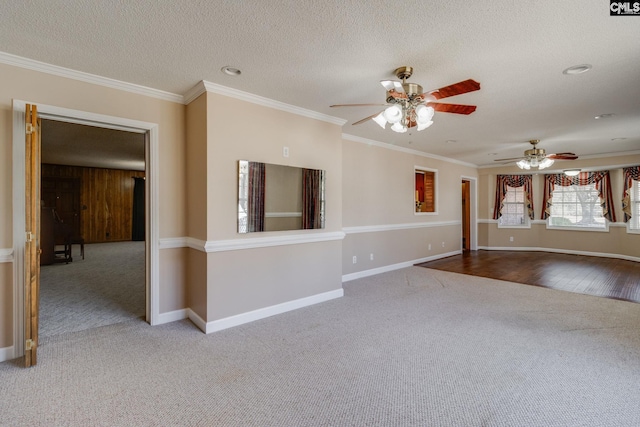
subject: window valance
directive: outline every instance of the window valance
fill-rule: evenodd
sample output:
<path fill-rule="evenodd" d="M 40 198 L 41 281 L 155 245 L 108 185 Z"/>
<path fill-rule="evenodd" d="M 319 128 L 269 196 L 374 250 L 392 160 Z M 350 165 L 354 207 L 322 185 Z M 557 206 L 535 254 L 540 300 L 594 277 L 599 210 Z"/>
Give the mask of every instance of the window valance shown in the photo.
<path fill-rule="evenodd" d="M 640 181 L 640 166 L 635 166 L 631 167 L 627 167 L 623 168 L 623 177 L 624 183 L 622 205 L 623 210 L 624 214 L 624 221 L 627 222 L 631 219 L 632 215 L 631 208 L 631 203 L 629 191 L 631 190 L 632 186 L 632 181 Z"/>
<path fill-rule="evenodd" d="M 534 220 L 534 211 L 532 189 L 532 175 L 497 175 L 496 191 L 493 220 L 498 220 L 500 217 L 508 187 L 524 187 L 525 203 L 528 210 L 528 215 L 530 219 Z"/>
<path fill-rule="evenodd" d="M 541 218 L 546 220 L 550 216 L 552 203 L 552 194 L 556 185 L 562 186 L 581 185 L 594 185 L 598 193 L 603 211 L 603 216 L 611 222 L 616 222 L 611 188 L 609 171 L 597 171 L 595 172 L 581 172 L 578 176 L 570 177 L 563 174 L 545 174 L 545 180 L 543 202 L 543 209 Z"/>

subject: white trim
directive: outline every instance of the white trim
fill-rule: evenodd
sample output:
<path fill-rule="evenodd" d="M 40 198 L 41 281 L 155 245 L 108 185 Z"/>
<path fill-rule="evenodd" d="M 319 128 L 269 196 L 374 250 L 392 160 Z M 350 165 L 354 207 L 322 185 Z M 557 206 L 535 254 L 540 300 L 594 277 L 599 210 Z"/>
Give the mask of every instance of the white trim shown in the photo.
<path fill-rule="evenodd" d="M 265 212 L 265 218 L 287 218 L 302 217 L 302 212 Z"/>
<path fill-rule="evenodd" d="M 210 92 L 259 105 L 314 119 L 334 124 L 342 127 L 347 121 L 347 120 L 303 108 L 239 90 L 202 80 L 193 87 L 193 88 L 186 92 L 183 98 L 185 104 L 188 104 L 205 92 Z"/>
<path fill-rule="evenodd" d="M 159 247 L 161 250 L 164 249 L 183 248 L 188 247 L 187 238 L 185 237 L 179 237 L 175 238 L 163 238 L 159 239 Z"/>
<path fill-rule="evenodd" d="M 13 153 L 13 201 L 13 251 L 14 255 L 13 270 L 13 300 L 14 304 L 13 311 L 14 317 L 13 321 L 14 331 L 14 355 L 24 355 L 24 324 L 25 320 L 24 313 L 24 265 L 26 218 L 26 211 L 25 178 L 26 171 L 25 134 L 24 136 L 26 103 L 14 99 L 12 103 L 13 111 L 12 149 Z"/>
<path fill-rule="evenodd" d="M 159 166 L 159 143 L 158 124 L 64 108 L 34 102 L 41 117 L 53 117 L 57 120 L 63 120 L 67 118 L 75 123 L 84 123 L 89 125 L 132 130 L 149 135 L 145 138 L 146 168 L 146 221 L 147 230 L 146 251 L 146 284 L 147 306 L 146 319 L 151 325 L 155 325 L 159 314 Z M 13 201 L 14 269 L 14 350 L 17 355 L 24 355 L 24 285 L 25 209 L 25 151 L 24 147 L 25 109 L 27 102 L 13 99 Z"/>
<path fill-rule="evenodd" d="M 312 243 L 344 239 L 345 233 L 341 231 L 339 232 L 330 232 L 307 234 L 299 234 L 239 239 L 220 240 L 206 241 L 190 237 L 168 238 L 160 239 L 160 249 L 181 248 L 186 247 L 207 253 L 249 249 L 266 247 Z"/>
<path fill-rule="evenodd" d="M 263 237 L 243 239 L 222 240 L 212 241 L 207 241 L 205 245 L 205 252 L 209 253 L 214 252 L 218 252 L 258 248 L 276 246 L 300 244 L 312 243 L 337 240 L 342 240 L 345 236 L 345 232 L 327 232 L 323 233 L 301 234 Z"/>
<path fill-rule="evenodd" d="M 477 177 L 469 176 L 462 175 L 459 179 L 469 181 L 470 185 L 470 197 L 471 201 L 470 214 L 470 250 L 477 250 L 478 228 L 478 194 L 477 183 L 478 179 Z"/>
<path fill-rule="evenodd" d="M 346 282 L 383 273 L 400 269 L 410 267 L 416 264 L 427 262 L 456 255 L 461 254 L 462 250 L 458 250 L 432 256 L 390 265 L 348 274 L 342 276 L 342 283 Z"/>
<path fill-rule="evenodd" d="M 12 262 L 13 260 L 13 248 L 0 248 L 0 263 Z"/>
<path fill-rule="evenodd" d="M 205 332 L 208 334 L 244 324 L 276 315 L 335 299 L 343 296 L 344 292 L 342 288 L 298 299 L 275 305 L 236 315 L 206 323 Z M 201 330 L 202 328 L 199 323 L 202 319 L 193 313 L 198 318 L 194 322 Z"/>
<path fill-rule="evenodd" d="M 11 360 L 15 358 L 15 355 L 14 346 L 9 346 L 11 347 L 0 348 L 0 362 L 5 362 L 3 361 Z"/>
<path fill-rule="evenodd" d="M 544 252 L 591 256 L 607 258 L 612 258 L 640 262 L 640 257 L 635 257 L 626 255 L 597 252 L 582 251 L 565 249 L 548 248 L 538 247 L 482 247 L 477 248 L 483 250 L 510 251 L 521 251 Z"/>
<path fill-rule="evenodd" d="M 447 162 L 461 165 L 473 168 L 478 168 L 475 164 L 465 162 L 445 157 L 427 153 L 420 151 L 391 144 L 344 133 L 342 135 L 343 139 L 368 145 L 401 152 L 422 157 L 439 160 Z"/>
<path fill-rule="evenodd" d="M 181 95 L 130 83 L 71 69 L 58 66 L 2 52 L 0 52 L 0 63 L 49 74 L 110 88 L 168 101 L 178 103 L 183 103 L 183 96 Z"/>
<path fill-rule="evenodd" d="M 343 232 L 346 234 L 351 234 L 375 232 L 391 231 L 409 229 L 427 228 L 438 227 L 455 226 L 463 224 L 461 220 L 455 220 L 453 221 L 429 222 L 395 224 L 377 225 L 365 226 L 343 227 Z"/>
<path fill-rule="evenodd" d="M 161 313 L 158 315 L 156 325 L 164 324 L 185 319 L 189 317 L 188 309 L 181 309 L 165 313 Z"/>
<path fill-rule="evenodd" d="M 207 322 L 202 319 L 199 315 L 192 310 L 193 309 L 188 308 L 187 310 L 187 314 L 190 321 L 203 332 L 206 333 L 207 329 Z"/>

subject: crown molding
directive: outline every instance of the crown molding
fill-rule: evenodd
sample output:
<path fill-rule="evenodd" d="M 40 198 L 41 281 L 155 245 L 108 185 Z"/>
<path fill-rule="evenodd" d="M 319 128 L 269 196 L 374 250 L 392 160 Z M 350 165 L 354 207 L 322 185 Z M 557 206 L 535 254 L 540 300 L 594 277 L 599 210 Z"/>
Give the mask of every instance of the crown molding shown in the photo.
<path fill-rule="evenodd" d="M 342 136 L 343 139 L 364 144 L 371 145 L 386 149 L 398 151 L 427 158 L 434 159 L 465 166 L 473 168 L 477 168 L 477 165 L 442 156 L 431 154 L 413 149 L 398 146 L 353 135 L 343 133 Z"/>
<path fill-rule="evenodd" d="M 237 99 L 259 105 L 314 119 L 326 122 L 340 126 L 343 126 L 347 121 L 343 119 L 299 107 L 246 92 L 206 81 L 201 81 L 184 94 L 184 103 L 188 104 L 205 92 L 209 92 L 231 97 Z"/>
<path fill-rule="evenodd" d="M 4 52 L 0 52 L 0 63 L 67 78 L 119 90 L 168 101 L 178 103 L 183 103 L 183 96 L 181 95 L 126 82 L 92 74 L 58 66 L 38 61 L 22 57 Z"/>

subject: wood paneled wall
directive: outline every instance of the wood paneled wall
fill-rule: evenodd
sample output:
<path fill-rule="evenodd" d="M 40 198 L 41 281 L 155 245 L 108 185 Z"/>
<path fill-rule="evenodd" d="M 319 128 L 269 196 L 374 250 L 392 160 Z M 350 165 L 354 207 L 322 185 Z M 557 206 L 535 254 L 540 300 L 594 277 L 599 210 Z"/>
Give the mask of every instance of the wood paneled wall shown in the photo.
<path fill-rule="evenodd" d="M 132 217 L 134 177 L 145 177 L 144 171 L 119 170 L 58 165 L 42 164 L 41 177 L 67 177 L 80 178 L 80 203 L 81 207 L 80 222 L 81 233 L 87 243 L 92 243 L 131 240 L 132 230 Z"/>

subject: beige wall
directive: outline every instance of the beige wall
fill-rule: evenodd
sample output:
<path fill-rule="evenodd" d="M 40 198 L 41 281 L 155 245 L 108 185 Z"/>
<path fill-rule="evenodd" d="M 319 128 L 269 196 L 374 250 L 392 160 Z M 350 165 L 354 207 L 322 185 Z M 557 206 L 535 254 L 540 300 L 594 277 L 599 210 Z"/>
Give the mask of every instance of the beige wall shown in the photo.
<path fill-rule="evenodd" d="M 343 274 L 349 274 L 416 260 L 454 251 L 461 250 L 461 176 L 476 177 L 477 173 L 475 168 L 414 154 L 343 139 L 343 225 L 348 233 L 344 241 L 342 262 Z M 437 214 L 415 214 L 415 179 L 414 166 L 437 170 Z M 416 223 L 416 228 L 362 232 L 350 232 L 348 227 L 360 227 L 371 226 L 387 228 L 400 225 L 407 226 Z M 353 264 L 353 256 L 357 256 L 357 263 Z"/>
<path fill-rule="evenodd" d="M 160 238 L 184 236 L 186 231 L 185 192 L 185 150 L 184 105 L 123 91 L 11 66 L 0 64 L 0 189 L 0 248 L 13 248 L 12 187 L 12 99 L 100 114 L 154 123 L 159 125 L 159 224 Z M 0 348 L 12 346 L 13 316 L 11 309 L 5 309 L 8 300 L 12 301 L 13 278 L 11 272 L 13 267 L 11 263 L 3 263 L 0 267 L 0 342 Z M 161 300 L 166 308 L 176 305 L 168 302 L 162 293 L 180 294 L 184 287 L 184 277 L 174 273 L 160 276 Z"/>
<path fill-rule="evenodd" d="M 206 241 L 214 244 L 231 240 L 256 239 L 290 235 L 310 236 L 314 234 L 340 231 L 342 226 L 342 197 L 341 126 L 212 93 L 207 93 L 206 114 L 207 119 L 206 172 L 207 189 Z M 200 261 L 192 263 L 199 271 L 190 273 L 200 280 L 206 276 L 206 313 L 197 312 L 207 322 L 334 290 L 341 289 L 341 240 L 332 241 L 236 250 L 226 250 L 207 253 L 206 267 L 202 265 L 199 254 L 194 256 Z M 324 230 L 308 230 L 237 234 L 238 160 L 245 160 L 315 169 L 324 169 L 326 173 L 326 226 Z M 289 158 L 282 155 L 284 146 L 289 147 Z M 190 200 L 189 209 L 195 206 L 195 202 Z"/>
<path fill-rule="evenodd" d="M 610 170 L 614 207 L 617 223 L 610 225 L 609 232 L 562 230 L 548 230 L 545 223 L 541 222 L 542 203 L 544 188 L 544 172 L 533 175 L 532 181 L 534 197 L 535 220 L 530 229 L 498 228 L 497 223 L 492 220 L 495 195 L 496 175 L 501 174 L 514 174 L 523 173 L 516 166 L 480 169 L 480 190 L 479 194 L 480 204 L 479 218 L 483 220 L 479 227 L 479 246 L 491 248 L 536 248 L 566 251 L 590 252 L 596 254 L 618 255 L 640 259 L 640 234 L 627 234 L 621 204 L 623 185 L 622 165 L 640 165 L 640 155 L 627 156 L 557 162 L 549 173 L 560 173 L 562 169 L 577 168 L 592 170 Z"/>

